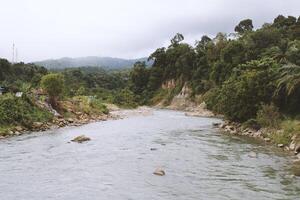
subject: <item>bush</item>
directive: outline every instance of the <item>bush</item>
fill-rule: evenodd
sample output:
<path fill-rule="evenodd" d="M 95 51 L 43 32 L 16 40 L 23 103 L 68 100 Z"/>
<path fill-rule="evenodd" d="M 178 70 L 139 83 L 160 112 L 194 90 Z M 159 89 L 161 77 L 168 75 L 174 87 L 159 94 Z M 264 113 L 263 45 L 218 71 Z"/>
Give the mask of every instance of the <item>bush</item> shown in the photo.
<path fill-rule="evenodd" d="M 113 98 L 113 103 L 118 105 L 122 107 L 129 108 L 134 108 L 138 106 L 137 99 L 137 98 L 133 92 L 128 89 L 124 89 L 118 92 L 117 92 Z"/>
<path fill-rule="evenodd" d="M 92 101 L 90 103 L 91 107 L 95 109 L 99 112 L 103 113 L 104 114 L 108 114 L 109 112 L 108 108 L 99 100 L 97 99 L 92 99 Z"/>
<path fill-rule="evenodd" d="M 271 105 L 262 105 L 261 109 L 257 112 L 257 122 L 263 127 L 278 128 L 279 126 L 280 120 L 280 116 L 279 109 L 273 104 L 269 104 Z"/>
<path fill-rule="evenodd" d="M 64 88 L 64 79 L 63 75 L 59 74 L 48 74 L 44 76 L 43 76 L 41 80 L 41 85 L 43 89 L 47 92 L 50 98 L 49 99 L 50 103 L 54 109 L 58 110 L 60 109 L 58 103 L 57 104 L 57 99 L 63 94 Z"/>
<path fill-rule="evenodd" d="M 257 130 L 259 130 L 261 127 L 259 123 L 258 123 L 256 119 L 251 119 L 247 120 L 247 121 L 243 123 L 243 127 L 246 128 L 251 128 Z"/>
<path fill-rule="evenodd" d="M 73 97 L 73 102 L 75 107 L 77 111 L 86 113 L 87 114 L 100 114 L 98 113 L 108 114 L 109 111 L 108 110 L 104 104 L 102 104 L 102 101 L 92 96 L 77 96 Z"/>
<path fill-rule="evenodd" d="M 34 122 L 38 121 L 42 122 L 50 120 L 53 116 L 52 114 L 47 111 L 41 109 L 34 105 L 30 99 L 25 95 L 21 98 L 16 97 L 10 94 L 7 94 L 0 97 L 0 124 L 3 125 L 20 124 L 24 126 L 29 126 Z"/>

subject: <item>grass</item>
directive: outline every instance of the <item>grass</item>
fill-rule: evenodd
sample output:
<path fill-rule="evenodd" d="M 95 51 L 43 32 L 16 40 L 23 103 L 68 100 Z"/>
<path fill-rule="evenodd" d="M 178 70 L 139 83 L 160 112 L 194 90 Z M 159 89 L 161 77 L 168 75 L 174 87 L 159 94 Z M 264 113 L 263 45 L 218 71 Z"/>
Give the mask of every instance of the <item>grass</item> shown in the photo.
<path fill-rule="evenodd" d="M 11 130 L 13 130 L 11 129 L 15 126 L 9 125 L 1 125 L 0 128 L 0 136 L 5 136 L 9 134 L 7 133 Z"/>
<path fill-rule="evenodd" d="M 286 119 L 287 120 L 283 120 L 280 124 L 280 131 L 273 131 L 270 135 L 271 138 L 275 143 L 280 144 L 288 145 L 291 141 L 291 139 L 294 135 L 299 134 L 300 134 L 300 121 L 296 120 Z"/>

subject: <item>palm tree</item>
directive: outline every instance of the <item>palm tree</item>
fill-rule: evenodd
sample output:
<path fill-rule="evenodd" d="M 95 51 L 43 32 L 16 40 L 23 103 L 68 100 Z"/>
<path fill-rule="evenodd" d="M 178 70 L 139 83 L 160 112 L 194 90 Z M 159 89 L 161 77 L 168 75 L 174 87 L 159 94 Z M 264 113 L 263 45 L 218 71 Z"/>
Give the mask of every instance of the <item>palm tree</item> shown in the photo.
<path fill-rule="evenodd" d="M 280 72 L 280 76 L 277 83 L 276 95 L 277 95 L 281 92 L 285 92 L 285 93 L 287 96 L 288 97 L 292 95 L 299 89 L 300 85 L 300 66 L 293 64 L 287 64 L 282 67 L 279 72 Z"/>

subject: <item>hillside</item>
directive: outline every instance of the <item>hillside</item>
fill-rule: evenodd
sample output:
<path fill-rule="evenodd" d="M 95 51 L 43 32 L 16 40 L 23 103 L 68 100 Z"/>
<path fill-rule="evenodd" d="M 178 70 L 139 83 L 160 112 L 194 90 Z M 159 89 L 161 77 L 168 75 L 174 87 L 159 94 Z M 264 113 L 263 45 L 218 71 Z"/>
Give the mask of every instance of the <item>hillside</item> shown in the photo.
<path fill-rule="evenodd" d="M 49 69 L 57 69 L 70 68 L 87 66 L 96 67 L 100 67 L 108 69 L 113 69 L 130 68 L 135 62 L 140 61 L 145 61 L 148 66 L 151 63 L 147 62 L 147 58 L 131 59 L 114 58 L 110 57 L 104 57 L 88 56 L 90 57 L 86 57 L 72 58 L 66 57 L 58 59 L 52 59 L 34 62 L 34 64 L 40 65 L 45 67 Z"/>

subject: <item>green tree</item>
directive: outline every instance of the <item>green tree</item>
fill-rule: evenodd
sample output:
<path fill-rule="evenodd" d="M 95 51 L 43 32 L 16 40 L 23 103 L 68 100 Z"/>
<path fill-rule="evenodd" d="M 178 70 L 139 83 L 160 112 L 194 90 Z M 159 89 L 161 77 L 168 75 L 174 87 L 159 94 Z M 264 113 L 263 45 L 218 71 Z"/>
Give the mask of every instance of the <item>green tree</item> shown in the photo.
<path fill-rule="evenodd" d="M 235 28 L 235 32 L 236 32 L 242 35 L 243 34 L 246 32 L 251 31 L 252 31 L 253 27 L 253 24 L 251 19 L 244 19 L 246 20 L 242 20 Z"/>
<path fill-rule="evenodd" d="M 275 85 L 274 81 L 278 69 L 278 65 L 273 60 L 269 59 L 260 60 L 252 61 L 240 66 L 230 78 L 226 81 L 225 81 L 220 90 L 217 90 L 217 95 L 210 95 L 215 99 L 209 99 L 209 101 L 215 102 L 215 110 L 224 114 L 227 118 L 231 120 L 243 122 L 251 118 L 255 118 L 256 114 L 260 107 L 262 103 L 269 104 L 272 100 L 273 94 L 275 89 Z"/>
<path fill-rule="evenodd" d="M 49 100 L 51 105 L 55 108 L 58 108 L 57 99 L 63 94 L 64 88 L 64 79 L 63 75 L 59 74 L 56 74 L 52 73 L 54 74 L 49 74 L 42 77 L 41 84 L 42 87 L 49 96 Z"/>
<path fill-rule="evenodd" d="M 130 78 L 132 85 L 131 89 L 132 87 L 133 92 L 137 94 L 141 94 L 143 91 L 147 89 L 148 82 L 149 76 L 149 72 L 146 66 L 145 62 L 136 62 L 134 65 L 134 66 L 130 73 Z"/>
<path fill-rule="evenodd" d="M 182 34 L 178 33 L 171 39 L 171 45 L 175 46 L 179 44 L 180 42 L 184 40 L 184 36 Z"/>

